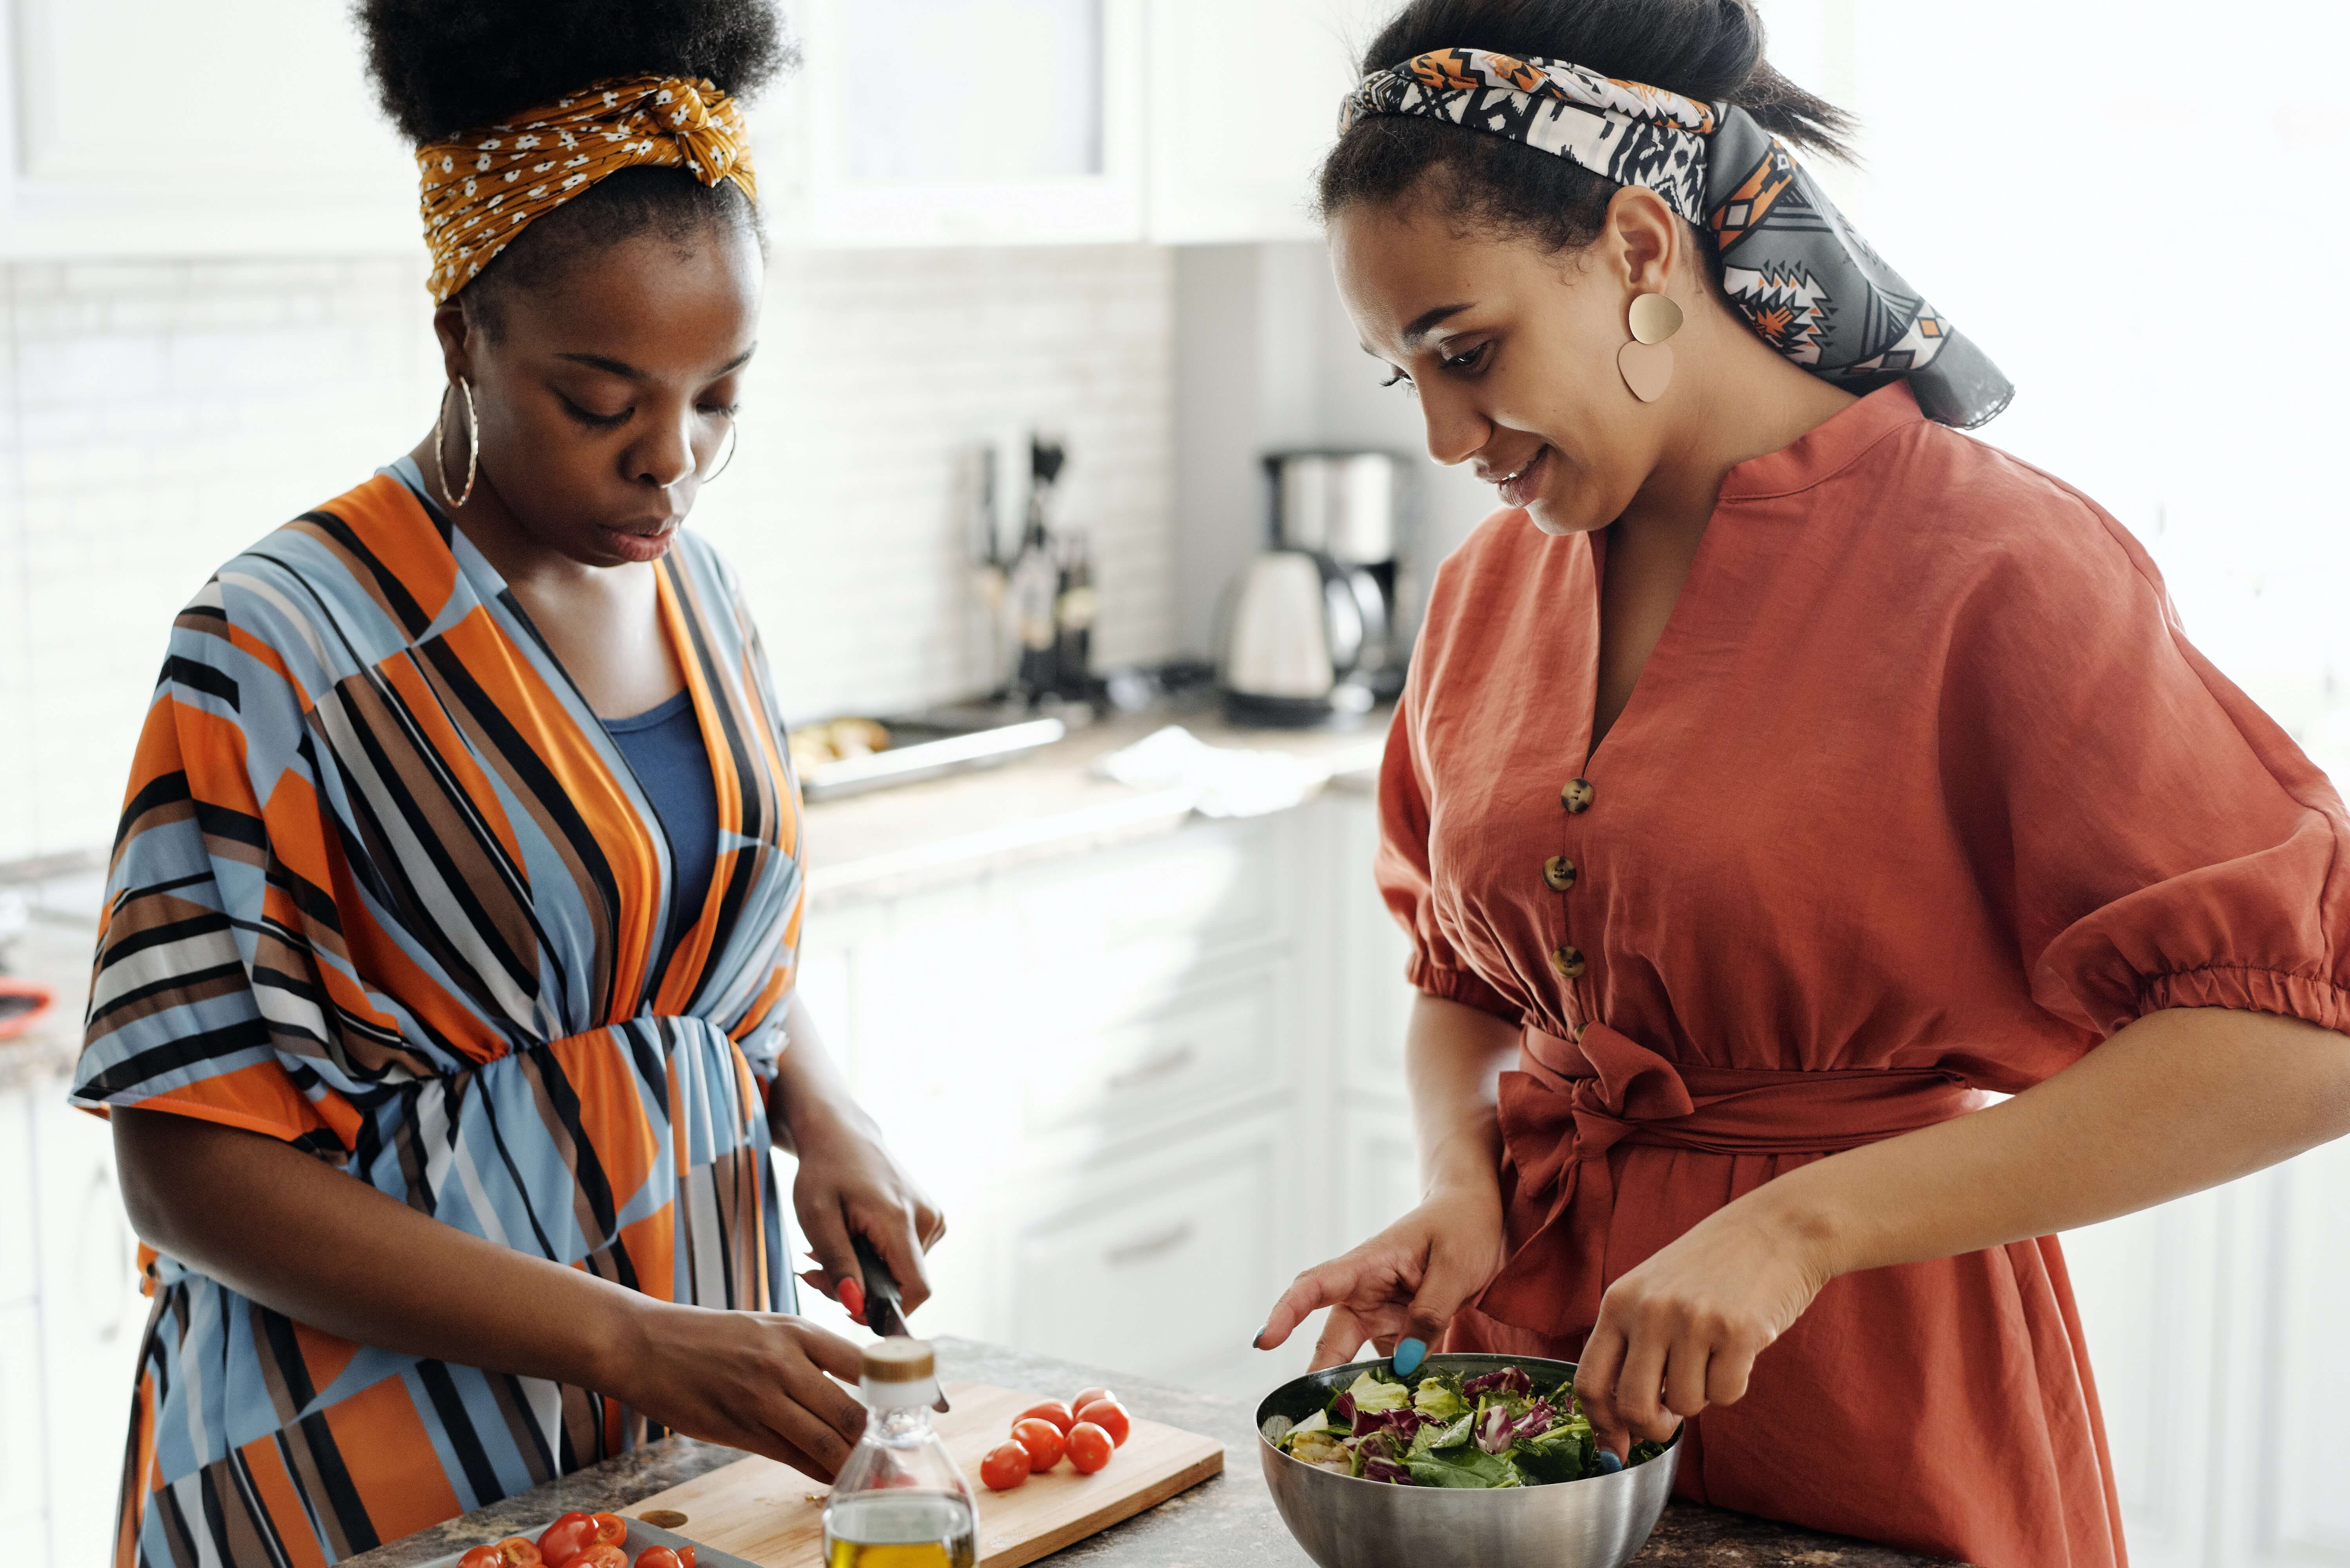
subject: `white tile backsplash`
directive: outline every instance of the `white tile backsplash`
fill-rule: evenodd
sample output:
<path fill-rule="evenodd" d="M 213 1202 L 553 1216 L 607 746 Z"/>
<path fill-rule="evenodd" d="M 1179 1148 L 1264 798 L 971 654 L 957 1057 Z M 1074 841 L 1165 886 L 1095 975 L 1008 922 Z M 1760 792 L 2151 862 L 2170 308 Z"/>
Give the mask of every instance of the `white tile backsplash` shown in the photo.
<path fill-rule="evenodd" d="M 219 564 L 288 517 L 353 485 L 428 428 L 441 380 L 421 261 L 81 263 L 0 265 L 0 860 L 106 842 L 172 614 Z M 1097 655 L 1106 664 L 1166 657 L 1177 645 L 1171 514 L 1173 267 L 1164 250 L 1119 248 L 776 254 L 735 463 L 702 497 L 694 523 L 734 561 L 753 598 L 785 700 L 795 716 L 900 710 L 971 694 L 985 685 L 983 631 L 951 481 L 953 449 L 1038 422 L 1065 435 L 1071 453 L 1059 517 L 1091 530 L 1104 603 Z"/>

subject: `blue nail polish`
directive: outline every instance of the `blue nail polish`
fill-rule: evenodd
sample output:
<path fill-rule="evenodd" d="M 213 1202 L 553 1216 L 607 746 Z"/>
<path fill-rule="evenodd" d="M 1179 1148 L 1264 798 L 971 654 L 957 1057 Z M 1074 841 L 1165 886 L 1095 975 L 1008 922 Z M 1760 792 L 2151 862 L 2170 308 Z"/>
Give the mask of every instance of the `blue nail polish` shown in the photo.
<path fill-rule="evenodd" d="M 1597 1463 L 1602 1474 L 1613 1474 L 1620 1471 L 1625 1468 L 1623 1460 L 1611 1450 L 1602 1449 L 1597 1457 Z"/>
<path fill-rule="evenodd" d="M 1407 1337 L 1397 1343 L 1391 1360 L 1392 1370 L 1399 1376 L 1408 1376 L 1419 1369 L 1426 1357 L 1427 1345 L 1418 1338 Z"/>

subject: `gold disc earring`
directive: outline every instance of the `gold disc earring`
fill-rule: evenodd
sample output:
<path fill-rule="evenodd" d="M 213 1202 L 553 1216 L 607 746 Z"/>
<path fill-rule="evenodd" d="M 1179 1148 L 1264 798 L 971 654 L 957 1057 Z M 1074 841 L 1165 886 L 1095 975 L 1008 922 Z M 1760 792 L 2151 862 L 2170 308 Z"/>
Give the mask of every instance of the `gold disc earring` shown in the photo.
<path fill-rule="evenodd" d="M 1684 313 L 1675 301 L 1662 293 L 1646 293 L 1634 296 L 1628 310 L 1628 330 L 1632 340 L 1624 345 L 1618 355 L 1619 370 L 1630 392 L 1641 401 L 1653 403 L 1660 399 L 1669 386 L 1674 369 L 1673 354 L 1667 342 L 1683 326 Z"/>

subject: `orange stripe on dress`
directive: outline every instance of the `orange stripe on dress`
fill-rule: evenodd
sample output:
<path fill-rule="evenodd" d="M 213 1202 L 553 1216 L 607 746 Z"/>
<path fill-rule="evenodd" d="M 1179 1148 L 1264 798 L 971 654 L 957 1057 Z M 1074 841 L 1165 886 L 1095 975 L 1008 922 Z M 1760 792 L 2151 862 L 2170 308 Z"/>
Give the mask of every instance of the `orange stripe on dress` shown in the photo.
<path fill-rule="evenodd" d="M 518 865 L 521 858 L 520 844 L 492 780 L 446 712 L 440 691 L 426 679 L 415 660 L 397 658 L 375 666 L 375 673 L 398 695 L 422 733 L 422 747 L 453 775 L 455 788 L 483 818 L 495 840 Z"/>
<path fill-rule="evenodd" d="M 163 1090 L 139 1102 L 142 1108 L 165 1109 L 220 1125 L 259 1133 L 288 1142 L 323 1131 L 332 1134 L 348 1148 L 359 1127 L 359 1117 L 331 1093 L 324 1104 L 311 1102 L 296 1087 L 273 1052 L 263 1061 Z"/>
<path fill-rule="evenodd" d="M 578 1126 L 608 1186 L 615 1210 L 624 1210 L 641 1189 L 659 1158 L 659 1142 L 648 1120 L 630 1054 L 608 1027 L 553 1041 L 547 1049 L 577 1096 Z"/>
<path fill-rule="evenodd" d="M 454 591 L 461 569 L 434 519 L 400 480 L 380 473 L 318 509 L 340 518 L 380 566 L 430 619 L 438 616 Z M 374 587 L 361 578 L 362 588 Z"/>
<path fill-rule="evenodd" d="M 402 1377 L 394 1375 L 325 1408 L 321 1413 L 378 1538 L 389 1542 L 452 1518 L 464 1511 L 456 1490 L 441 1465 L 432 1439 Z"/>
<path fill-rule="evenodd" d="M 273 1434 L 244 1444 L 239 1453 L 266 1522 L 276 1526 L 275 1536 L 292 1568 L 326 1568 L 326 1557 L 316 1534 L 306 1527 L 307 1517 L 299 1490 Z"/>
<path fill-rule="evenodd" d="M 482 610 L 473 611 L 447 630 L 442 641 L 518 732 L 594 838 L 614 877 L 621 903 L 614 940 L 613 996 L 640 995 L 653 951 L 655 917 L 659 896 L 659 859 L 648 827 L 562 701 Z"/>
<path fill-rule="evenodd" d="M 681 600 L 673 564 L 655 572 L 656 597 L 663 628 L 684 678 L 712 777 L 718 828 L 722 834 L 739 838 L 743 833 L 743 784 L 734 764 L 716 693 L 711 688 L 689 620 L 689 607 Z M 738 850 L 719 852 L 703 903 L 673 958 L 654 999 L 657 1012 L 683 1012 L 701 980 Z"/>

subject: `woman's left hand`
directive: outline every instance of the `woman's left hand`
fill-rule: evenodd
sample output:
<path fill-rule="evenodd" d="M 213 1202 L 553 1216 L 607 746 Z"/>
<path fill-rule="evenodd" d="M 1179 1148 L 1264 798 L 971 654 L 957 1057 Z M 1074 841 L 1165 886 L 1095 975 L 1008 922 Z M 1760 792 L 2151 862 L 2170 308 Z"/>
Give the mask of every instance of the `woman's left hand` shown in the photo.
<path fill-rule="evenodd" d="M 800 1276 L 814 1289 L 842 1303 L 858 1323 L 866 1322 L 860 1268 L 849 1238 L 862 1234 L 875 1249 L 899 1285 L 901 1309 L 910 1314 L 931 1294 L 921 1256 L 945 1234 L 946 1223 L 939 1210 L 893 1159 L 869 1120 L 861 1116 L 806 1118 L 795 1126 L 799 1167 L 793 1191 L 795 1213 L 818 1268 Z"/>
<path fill-rule="evenodd" d="M 1743 1397 L 1756 1356 L 1791 1326 L 1834 1274 L 1819 1251 L 1780 1224 L 1758 1192 L 1713 1214 L 1617 1281 L 1607 1292 L 1578 1366 L 1575 1392 L 1601 1448 L 1626 1460 L 1633 1438 L 1662 1442 L 1684 1421 L 1711 1405 L 1730 1405 Z"/>

